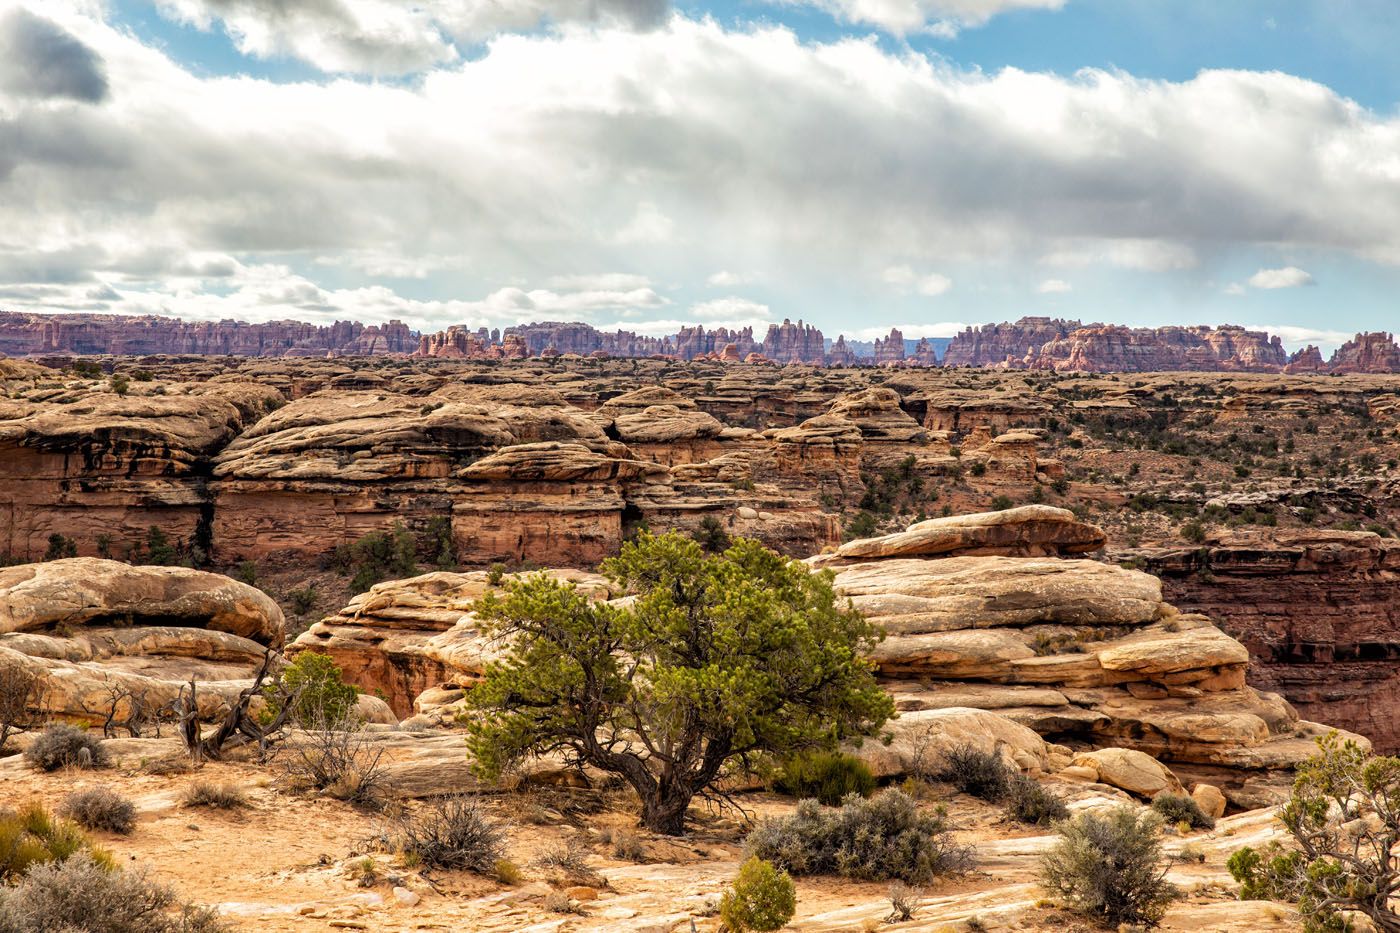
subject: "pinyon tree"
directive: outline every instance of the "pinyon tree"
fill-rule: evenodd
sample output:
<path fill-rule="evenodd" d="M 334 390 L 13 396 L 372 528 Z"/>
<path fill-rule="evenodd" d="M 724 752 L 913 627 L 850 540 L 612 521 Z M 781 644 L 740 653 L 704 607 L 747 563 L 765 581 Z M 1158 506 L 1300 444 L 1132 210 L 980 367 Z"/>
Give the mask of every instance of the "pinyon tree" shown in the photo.
<path fill-rule="evenodd" d="M 491 778 L 528 756 L 562 753 L 570 762 L 621 775 L 642 798 L 641 825 L 665 834 L 680 834 L 691 798 L 711 787 L 728 765 L 750 766 L 763 756 L 834 745 L 845 738 L 873 733 L 892 713 L 892 702 L 876 683 L 867 655 L 881 633 L 835 596 L 830 572 L 815 572 L 748 539 L 738 539 L 723 553 L 708 556 L 694 540 L 674 533 L 658 536 L 643 533 L 602 565 L 602 572 L 628 600 L 593 601 L 573 586 L 539 573 L 507 584 L 504 596 L 489 595 L 477 604 L 477 615 L 506 648 L 504 660 L 491 664 L 469 698 L 476 712 L 469 729 L 469 745 L 479 771 Z"/>

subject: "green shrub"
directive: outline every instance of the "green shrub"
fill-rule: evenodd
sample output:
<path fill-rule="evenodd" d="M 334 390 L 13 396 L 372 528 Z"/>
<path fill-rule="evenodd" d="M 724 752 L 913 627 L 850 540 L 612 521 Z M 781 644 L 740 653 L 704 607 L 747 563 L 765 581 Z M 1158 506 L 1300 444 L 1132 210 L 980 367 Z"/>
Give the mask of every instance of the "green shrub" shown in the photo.
<path fill-rule="evenodd" d="M 742 865 L 732 888 L 723 895 L 720 905 L 720 916 L 726 927 L 735 933 L 746 933 L 750 931 L 775 931 L 785 926 L 795 913 L 796 901 L 795 885 L 788 874 L 779 870 L 770 862 L 751 856 Z"/>
<path fill-rule="evenodd" d="M 1006 813 L 1012 819 L 1023 823 L 1042 825 L 1065 819 L 1070 815 L 1062 798 L 1043 787 L 1040 783 L 1025 775 L 1017 774 L 1011 780 L 1005 800 Z"/>
<path fill-rule="evenodd" d="M 839 806 L 848 795 L 854 794 L 861 797 L 868 797 L 876 788 L 876 780 L 868 765 L 853 756 L 838 752 L 817 750 L 796 754 L 785 761 L 775 781 L 775 789 L 782 793 L 799 798 L 814 798 L 826 806 Z"/>
<path fill-rule="evenodd" d="M 104 786 L 70 794 L 60 806 L 60 815 L 89 830 L 110 832 L 123 835 L 130 834 L 135 826 L 136 808 L 131 801 Z"/>
<path fill-rule="evenodd" d="M 142 871 L 118 871 L 84 853 L 62 862 L 35 866 L 16 886 L 0 890 L 0 933 L 38 933 L 42 931 L 96 933 L 224 933 L 229 929 L 212 909 L 179 903 L 173 891 L 148 879 Z"/>
<path fill-rule="evenodd" d="M 899 880 L 914 884 L 923 884 L 938 876 L 962 871 L 971 866 L 971 849 L 955 844 L 942 814 L 920 813 L 913 799 L 893 788 L 869 800 L 850 799 L 839 809 L 824 808 L 815 800 L 802 800 L 791 816 L 764 820 L 748 835 L 746 851 L 796 875 L 833 874 L 864 880 Z"/>
<path fill-rule="evenodd" d="M 144 560 L 146 564 L 165 566 L 175 564 L 179 557 L 179 551 L 176 546 L 172 545 L 164 531 L 157 526 L 152 525 L 148 529 L 146 540 Z"/>
<path fill-rule="evenodd" d="M 1195 800 L 1188 795 L 1164 792 L 1156 796 L 1151 803 L 1151 808 L 1160 815 L 1166 823 L 1174 825 L 1187 822 L 1192 828 L 1209 829 L 1214 827 L 1215 820 L 1203 812 Z"/>
<path fill-rule="evenodd" d="M 1235 852 L 1227 863 L 1232 876 L 1242 884 L 1240 897 L 1296 902 L 1306 931 L 1342 931 L 1362 927 L 1349 913 L 1369 917 L 1364 929 L 1400 930 L 1400 915 L 1390 894 L 1400 868 L 1400 850 L 1395 846 L 1400 820 L 1395 801 L 1400 800 L 1400 758 L 1372 755 L 1351 741 L 1343 742 L 1335 731 L 1318 739 L 1319 753 L 1297 765 L 1293 790 L 1276 817 L 1290 835 L 1286 845 L 1273 840 L 1259 850 L 1247 847 Z"/>
<path fill-rule="evenodd" d="M 59 533 L 52 533 L 47 540 L 47 549 L 41 560 L 50 561 L 79 556 L 78 555 L 76 542 Z"/>
<path fill-rule="evenodd" d="M 715 516 L 706 516 L 700 520 L 699 527 L 691 533 L 692 538 L 708 553 L 720 553 L 727 549 L 731 544 L 730 538 L 722 523 Z"/>
<path fill-rule="evenodd" d="M 1059 840 L 1041 861 L 1041 882 L 1047 891 L 1063 899 L 1072 908 L 1107 924 L 1156 924 L 1179 891 L 1165 880 L 1159 829 L 1160 817 L 1155 813 L 1124 804 L 1104 813 L 1084 812 L 1058 825 Z"/>
<path fill-rule="evenodd" d="M 935 779 L 952 785 L 962 792 L 987 801 L 1000 801 L 1007 795 L 1015 772 L 1005 764 L 1000 753 L 996 751 L 985 751 L 969 743 L 964 743 L 954 747 L 946 752 L 940 765 L 931 776 Z"/>
<path fill-rule="evenodd" d="M 239 563 L 236 572 L 236 578 L 241 582 L 251 586 L 256 585 L 258 577 L 258 571 L 256 562 L 251 560 L 244 560 Z"/>
<path fill-rule="evenodd" d="M 312 611 L 315 606 L 318 593 L 314 584 L 308 584 L 307 586 L 291 591 L 289 595 L 291 600 L 294 614 L 303 616 Z"/>
<path fill-rule="evenodd" d="M 452 570 L 457 567 L 456 551 L 452 532 L 451 519 L 445 516 L 434 516 L 418 537 L 417 548 L 436 569 L 444 571 Z"/>
<path fill-rule="evenodd" d="M 100 739 L 77 727 L 64 723 L 57 723 L 47 727 L 38 735 L 24 752 L 24 757 L 27 762 L 43 771 L 52 771 L 69 766 L 87 769 L 103 767 L 107 764 L 107 756 Z"/>
<path fill-rule="evenodd" d="M 363 536 L 353 543 L 337 547 L 332 563 L 341 574 L 351 576 L 350 591 L 355 594 L 367 591 L 375 584 L 385 580 L 411 576 L 417 572 L 416 543 L 402 523 L 396 522 L 390 532 L 373 532 Z"/>
<path fill-rule="evenodd" d="M 991 500 L 990 507 L 991 511 L 1003 511 L 1012 508 L 1014 504 L 1013 500 L 1007 495 L 1001 494 L 996 496 Z"/>
<path fill-rule="evenodd" d="M 303 652 L 282 671 L 282 687 L 295 695 L 290 718 L 301 726 L 322 727 L 344 724 L 351 720 L 357 703 L 358 689 L 344 683 L 341 671 L 330 656 L 314 652 Z M 274 716 L 280 711 L 278 691 L 268 689 L 269 715 Z"/>
<path fill-rule="evenodd" d="M 39 804 L 33 804 L 18 812 L 0 811 L 0 884 L 13 882 L 35 866 L 67 859 L 85 850 L 104 866 L 111 867 L 114 863 L 108 853 L 94 847 L 84 832 L 73 822 L 55 817 Z"/>

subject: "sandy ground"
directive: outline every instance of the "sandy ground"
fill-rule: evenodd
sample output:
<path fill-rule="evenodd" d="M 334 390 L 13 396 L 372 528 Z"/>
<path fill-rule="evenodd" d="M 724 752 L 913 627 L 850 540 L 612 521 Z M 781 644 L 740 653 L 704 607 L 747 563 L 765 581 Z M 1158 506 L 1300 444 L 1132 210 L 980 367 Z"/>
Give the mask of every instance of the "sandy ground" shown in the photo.
<path fill-rule="evenodd" d="M 556 790 L 491 796 L 486 806 L 509 827 L 509 858 L 523 870 L 520 883 L 508 886 L 467 872 L 412 872 L 393 855 L 372 850 L 369 841 L 386 817 L 332 800 L 294 795 L 279 789 L 274 769 L 252 763 L 207 763 L 198 773 L 143 774 L 138 759 L 126 755 L 120 767 L 97 772 L 35 773 L 13 758 L 0 760 L 0 806 L 14 807 L 35 799 L 55 807 L 74 790 L 104 784 L 135 801 L 140 821 L 131 836 L 97 835 L 101 843 L 133 866 L 143 866 L 192 901 L 217 905 L 238 931 L 370 930 L 375 931 L 607 931 L 611 933 L 659 933 L 718 930 L 713 907 L 737 869 L 745 826 L 743 814 L 694 809 L 691 835 L 676 841 L 639 832 L 626 795 Z M 1035 883 L 1037 859 L 1054 838 L 1003 820 L 997 808 L 951 793 L 944 801 L 963 841 L 977 847 L 977 870 L 930 886 L 913 921 L 889 925 L 888 885 L 831 878 L 798 878 L 798 914 L 788 929 L 799 931 L 1086 931 L 1094 929 L 1048 903 Z M 1179 863 L 1170 876 L 1187 893 L 1162 925 L 1166 931 L 1249 933 L 1302 929 L 1293 912 L 1277 904 L 1237 902 L 1224 865 L 1231 851 L 1275 833 L 1269 813 L 1260 811 L 1223 819 L 1214 831 L 1170 840 L 1171 851 L 1191 845 L 1206 861 Z M 229 781 L 247 790 L 252 805 L 236 812 L 186 808 L 179 803 L 184 790 L 195 781 Z M 535 864 L 541 854 L 572 842 L 583 847 L 602 882 L 584 885 Z M 740 802 L 754 816 L 784 812 L 792 801 L 769 794 L 747 794 Z M 547 911 L 543 900 L 552 888 L 575 888 L 580 915 Z M 617 833 L 634 833 L 646 855 L 640 863 L 616 857 L 609 839 Z M 1098 791 L 1064 785 L 1075 807 L 1100 805 L 1112 799 Z M 373 881 L 360 884 L 367 857 L 373 860 Z"/>

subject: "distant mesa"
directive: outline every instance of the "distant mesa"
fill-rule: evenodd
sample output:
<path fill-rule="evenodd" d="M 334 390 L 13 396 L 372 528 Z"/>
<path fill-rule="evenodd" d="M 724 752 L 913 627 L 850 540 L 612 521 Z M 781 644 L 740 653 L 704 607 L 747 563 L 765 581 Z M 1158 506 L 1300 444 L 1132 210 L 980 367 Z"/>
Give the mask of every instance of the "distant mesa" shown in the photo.
<path fill-rule="evenodd" d="M 1400 372 L 1400 349 L 1390 332 L 1359 333 L 1326 360 L 1314 345 L 1289 356 L 1278 337 L 1235 325 L 1141 328 L 1038 317 L 966 328 L 954 337 L 907 339 L 897 327 L 871 343 L 839 336 L 829 341 L 820 329 L 801 320 L 771 324 L 760 341 L 751 329 L 684 327 L 671 336 L 648 336 L 621 330 L 606 333 L 586 323 L 540 322 L 496 329 L 455 326 L 432 333 L 418 333 L 399 320 L 373 325 L 345 320 L 326 326 L 294 321 L 250 323 L 229 320 L 202 322 L 155 316 L 0 312 L 0 355 L 35 358 L 72 355 L 207 355 L 253 357 L 331 357 L 408 356 L 433 359 L 494 360 L 537 358 L 653 358 L 781 365 L 910 367 L 959 366 L 1057 372 L 1132 372 L 1179 371 L 1311 374 Z"/>

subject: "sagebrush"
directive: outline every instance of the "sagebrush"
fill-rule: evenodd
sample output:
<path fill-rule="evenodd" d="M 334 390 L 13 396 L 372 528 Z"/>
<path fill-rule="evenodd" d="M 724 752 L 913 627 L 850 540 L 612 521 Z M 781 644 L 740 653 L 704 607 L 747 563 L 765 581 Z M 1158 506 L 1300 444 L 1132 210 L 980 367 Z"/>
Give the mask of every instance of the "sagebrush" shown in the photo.
<path fill-rule="evenodd" d="M 57 723 L 46 727 L 25 750 L 24 757 L 27 762 L 43 771 L 53 771 L 65 767 L 75 767 L 87 769 L 104 767 L 109 761 L 100 739 L 84 730 L 65 723 Z"/>
<path fill-rule="evenodd" d="M 1068 906 L 1100 921 L 1112 924 L 1156 924 L 1179 891 L 1167 881 L 1160 837 L 1161 818 L 1155 812 L 1123 804 L 1104 813 L 1084 812 L 1058 825 L 1059 840 L 1041 861 L 1041 883 L 1049 892 L 1062 898 Z"/>
<path fill-rule="evenodd" d="M 851 798 L 839 809 L 825 808 L 813 799 L 800 802 L 792 815 L 761 821 L 748 837 L 745 851 L 796 875 L 833 874 L 864 880 L 899 880 L 912 884 L 924 884 L 939 876 L 964 871 L 972 865 L 972 849 L 956 844 L 941 813 L 921 813 L 913 799 L 893 788 L 867 800 Z"/>

